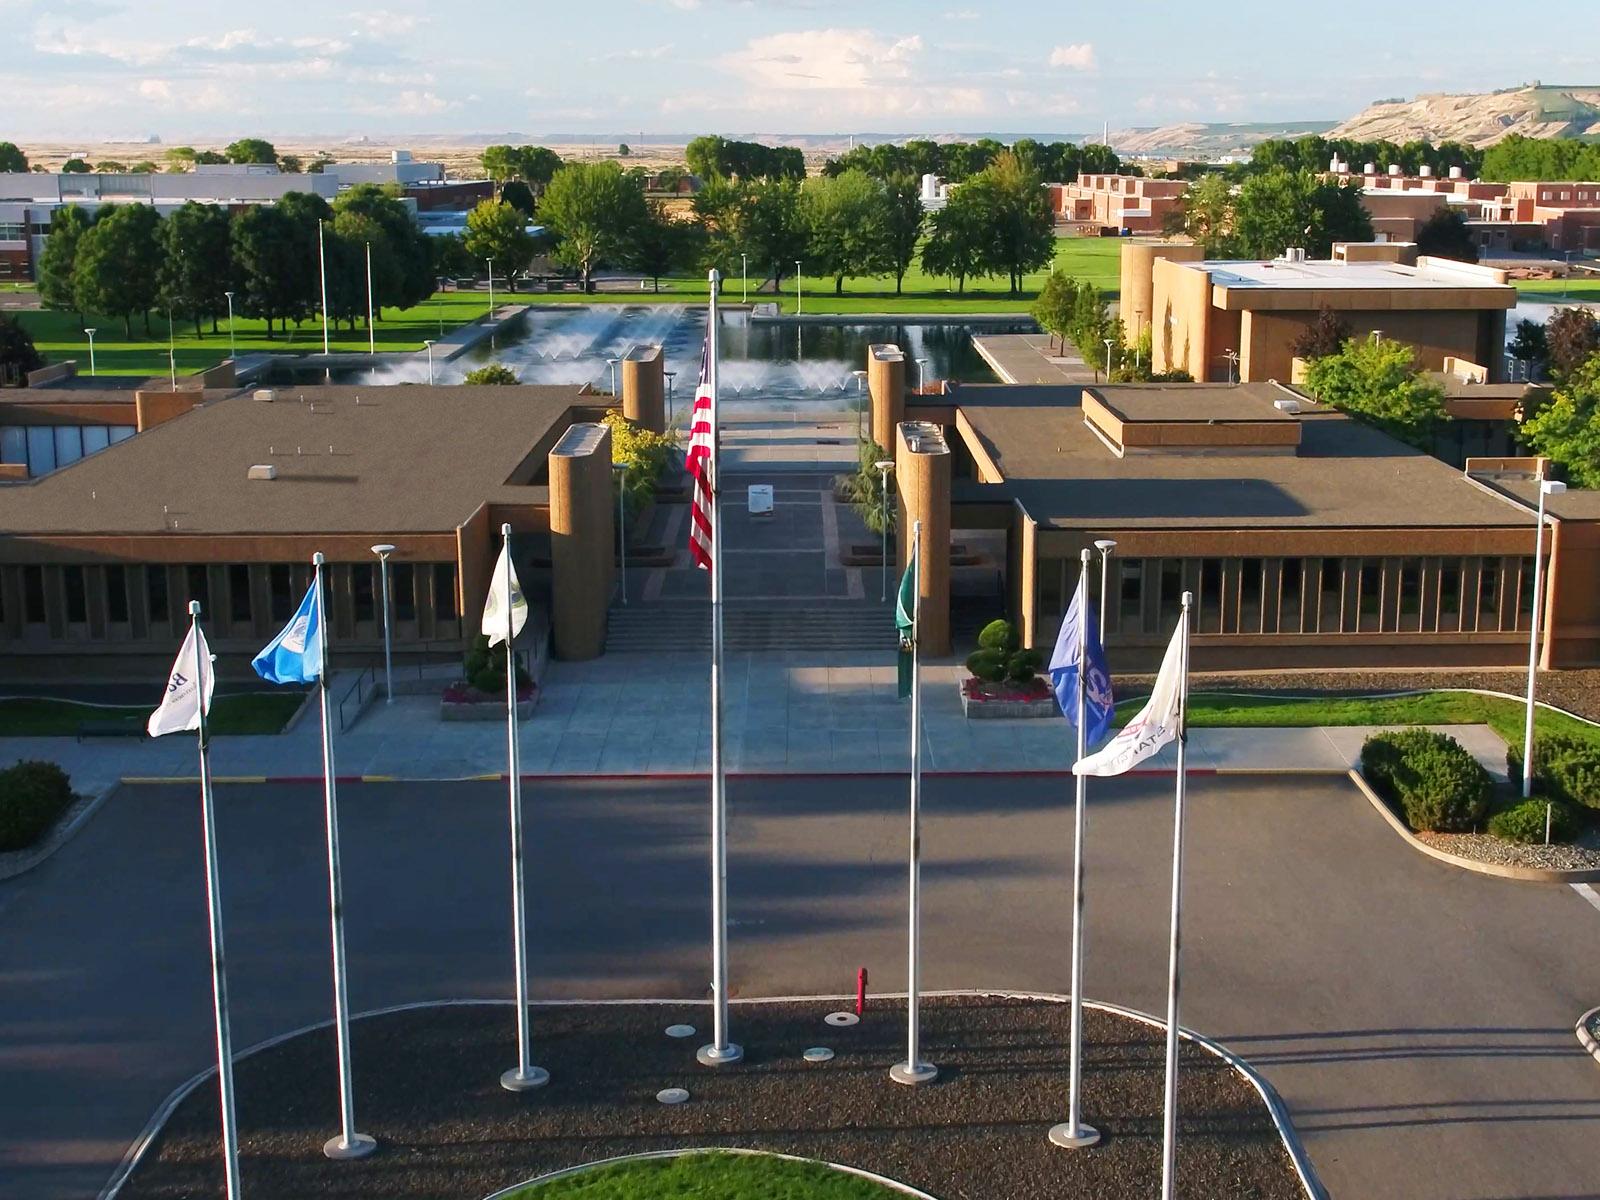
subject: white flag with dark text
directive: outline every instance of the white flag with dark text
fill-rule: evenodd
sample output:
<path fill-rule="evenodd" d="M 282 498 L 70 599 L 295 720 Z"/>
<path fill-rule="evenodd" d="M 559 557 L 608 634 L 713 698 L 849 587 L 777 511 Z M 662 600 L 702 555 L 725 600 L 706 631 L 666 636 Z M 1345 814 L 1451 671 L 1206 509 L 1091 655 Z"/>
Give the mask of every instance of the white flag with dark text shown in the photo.
<path fill-rule="evenodd" d="M 160 705 L 149 717 L 146 729 L 152 738 L 171 733 L 198 730 L 200 723 L 200 689 L 197 685 L 197 672 L 204 677 L 204 705 L 206 713 L 210 712 L 215 680 L 209 649 L 204 636 L 197 626 L 192 625 L 172 668 L 165 694 Z"/>
<path fill-rule="evenodd" d="M 1103 777 L 1123 774 L 1154 755 L 1181 734 L 1187 687 L 1185 677 L 1186 615 L 1180 621 L 1167 650 L 1149 698 L 1139 713 L 1097 752 L 1087 756 L 1074 765 L 1074 774 Z"/>

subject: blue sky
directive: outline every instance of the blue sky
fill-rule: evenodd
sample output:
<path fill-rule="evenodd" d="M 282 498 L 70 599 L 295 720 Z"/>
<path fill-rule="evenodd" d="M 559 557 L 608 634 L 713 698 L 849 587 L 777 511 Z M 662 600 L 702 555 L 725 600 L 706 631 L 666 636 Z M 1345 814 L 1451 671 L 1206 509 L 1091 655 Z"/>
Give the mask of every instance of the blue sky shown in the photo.
<path fill-rule="evenodd" d="M 951 0 L 480 0 L 464 3 L 385 0 L 349 7 L 308 0 L 200 3 L 189 0 L 0 0 L 0 24 L 10 45 L 0 64 L 0 138 L 106 138 L 156 133 L 167 141 L 222 135 L 520 132 L 679 133 L 973 132 L 1072 133 L 1176 121 L 1339 120 L 1379 97 L 1514 86 L 1526 80 L 1600 84 L 1600 24 L 1590 3 L 1545 0 L 1532 24 L 1507 37 L 1505 4 L 1460 0 L 1444 6 L 1351 0 L 1312 7 L 1293 0 L 1246 0 L 1204 5 Z"/>

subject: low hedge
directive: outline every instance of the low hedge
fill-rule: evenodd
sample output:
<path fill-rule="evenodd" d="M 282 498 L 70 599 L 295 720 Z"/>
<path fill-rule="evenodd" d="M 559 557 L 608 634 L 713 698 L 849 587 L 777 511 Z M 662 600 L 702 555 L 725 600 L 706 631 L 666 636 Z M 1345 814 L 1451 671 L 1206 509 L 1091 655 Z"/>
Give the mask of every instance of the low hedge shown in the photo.
<path fill-rule="evenodd" d="M 26 849 L 34 845 L 51 827 L 73 801 L 69 777 L 57 764 L 39 761 L 19 761 L 16 765 L 0 772 L 0 852 Z"/>
<path fill-rule="evenodd" d="M 1600 810 L 1600 746 L 1569 734 L 1547 734 L 1534 738 L 1534 785 L 1540 796 L 1593 810 Z M 1508 746 L 1507 757 L 1508 773 L 1513 780 L 1521 780 L 1523 772 L 1522 746 Z"/>
<path fill-rule="evenodd" d="M 1455 739 L 1428 729 L 1414 728 L 1373 735 L 1362 746 L 1361 765 L 1364 777 L 1387 801 L 1398 806 L 1413 831 L 1468 832 L 1481 821 L 1489 805 L 1494 785 L 1487 771 Z"/>
<path fill-rule="evenodd" d="M 1552 842 L 1571 842 L 1577 837 L 1583 825 L 1573 807 L 1562 802 L 1528 798 L 1494 815 L 1487 825 L 1491 834 L 1507 840 L 1527 844 L 1544 844 L 1548 806 Z"/>

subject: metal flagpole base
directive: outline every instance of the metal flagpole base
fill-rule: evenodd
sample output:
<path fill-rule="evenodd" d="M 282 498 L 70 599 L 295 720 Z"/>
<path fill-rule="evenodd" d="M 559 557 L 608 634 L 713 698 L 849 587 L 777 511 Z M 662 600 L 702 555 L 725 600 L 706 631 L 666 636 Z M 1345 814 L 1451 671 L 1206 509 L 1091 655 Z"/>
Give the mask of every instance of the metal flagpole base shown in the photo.
<path fill-rule="evenodd" d="M 323 1145 L 323 1151 L 326 1157 L 333 1160 L 349 1160 L 362 1158 L 371 1154 L 376 1148 L 376 1140 L 369 1135 L 355 1133 L 347 1142 L 342 1135 L 330 1139 Z"/>
<path fill-rule="evenodd" d="M 742 1047 L 730 1042 L 720 1050 L 712 1043 L 700 1048 L 696 1054 L 697 1061 L 703 1065 L 716 1067 L 736 1064 L 742 1061 L 744 1054 Z"/>
<path fill-rule="evenodd" d="M 910 1086 L 924 1085 L 933 1081 L 938 1077 L 938 1068 L 933 1064 L 924 1062 L 912 1063 L 908 1061 L 894 1065 L 889 1072 L 890 1078 L 897 1083 Z"/>
<path fill-rule="evenodd" d="M 549 1082 L 550 1076 L 548 1070 L 535 1066 L 530 1066 L 524 1070 L 521 1066 L 504 1072 L 500 1078 L 500 1084 L 506 1090 L 516 1092 L 532 1090 L 543 1086 Z"/>
<path fill-rule="evenodd" d="M 1048 1136 L 1051 1143 L 1064 1148 L 1085 1148 L 1095 1145 L 1100 1139 L 1100 1133 L 1088 1124 L 1081 1124 L 1075 1129 L 1068 1123 L 1062 1123 L 1052 1127 L 1049 1131 Z"/>

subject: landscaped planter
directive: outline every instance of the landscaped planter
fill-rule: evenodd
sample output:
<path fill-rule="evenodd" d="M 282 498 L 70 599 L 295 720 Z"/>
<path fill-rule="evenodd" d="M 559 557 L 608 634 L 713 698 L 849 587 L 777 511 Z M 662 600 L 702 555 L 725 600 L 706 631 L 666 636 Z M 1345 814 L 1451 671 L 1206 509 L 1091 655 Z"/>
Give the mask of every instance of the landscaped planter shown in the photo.
<path fill-rule="evenodd" d="M 962 680 L 959 685 L 964 715 L 969 719 L 1006 719 L 1055 717 L 1061 714 L 1055 697 L 1043 679 L 1037 676 L 1025 683 L 990 682 L 971 677 Z"/>
<path fill-rule="evenodd" d="M 479 721 L 504 720 L 506 713 L 506 698 L 503 692 L 492 694 L 480 691 L 463 682 L 457 682 L 446 688 L 441 698 L 440 716 L 443 721 Z M 531 717 L 537 702 L 538 689 L 534 684 L 525 684 L 518 688 L 517 720 L 525 720 Z"/>

